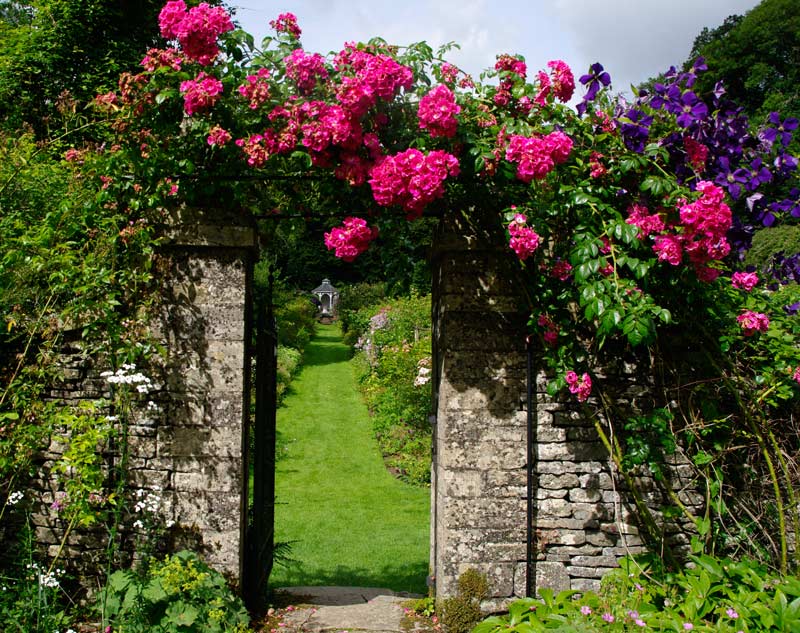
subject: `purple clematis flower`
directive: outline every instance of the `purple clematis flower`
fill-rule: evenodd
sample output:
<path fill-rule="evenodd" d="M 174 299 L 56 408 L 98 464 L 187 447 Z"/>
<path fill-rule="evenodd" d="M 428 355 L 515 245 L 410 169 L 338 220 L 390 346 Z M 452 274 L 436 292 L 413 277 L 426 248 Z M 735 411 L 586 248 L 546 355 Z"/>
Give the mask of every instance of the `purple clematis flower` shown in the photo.
<path fill-rule="evenodd" d="M 697 121 L 705 118 L 708 114 L 708 107 L 697 97 L 695 93 L 691 91 L 687 91 L 680 96 L 680 105 L 681 111 L 677 118 L 678 125 L 687 128 Z"/>
<path fill-rule="evenodd" d="M 581 116 L 586 112 L 588 102 L 593 101 L 602 87 L 608 87 L 611 83 L 611 78 L 609 73 L 605 71 L 602 65 L 598 62 L 591 65 L 588 73 L 579 77 L 579 82 L 587 87 L 587 92 L 584 96 L 582 101 L 577 107 L 578 112 Z"/>
<path fill-rule="evenodd" d="M 790 117 L 781 122 L 779 112 L 771 112 L 768 117 L 768 121 L 773 127 L 767 127 L 760 132 L 759 137 L 771 145 L 778 139 L 783 147 L 787 147 L 791 141 L 792 137 L 792 133 L 799 125 L 798 119 Z"/>
<path fill-rule="evenodd" d="M 730 159 L 726 156 L 722 156 L 717 159 L 717 174 L 715 178 L 715 183 L 726 188 L 729 194 L 733 200 L 738 200 L 742 194 L 744 189 L 744 185 L 748 180 L 748 171 L 740 169 L 733 170 Z"/>
<path fill-rule="evenodd" d="M 750 164 L 748 189 L 751 191 L 755 191 L 761 184 L 771 182 L 772 180 L 772 174 L 763 164 L 760 158 L 755 158 Z"/>
<path fill-rule="evenodd" d="M 649 134 L 649 128 L 653 121 L 653 116 L 645 116 L 643 111 L 632 108 L 625 112 L 620 120 L 621 128 L 621 133 L 625 146 L 632 151 L 643 153 Z"/>

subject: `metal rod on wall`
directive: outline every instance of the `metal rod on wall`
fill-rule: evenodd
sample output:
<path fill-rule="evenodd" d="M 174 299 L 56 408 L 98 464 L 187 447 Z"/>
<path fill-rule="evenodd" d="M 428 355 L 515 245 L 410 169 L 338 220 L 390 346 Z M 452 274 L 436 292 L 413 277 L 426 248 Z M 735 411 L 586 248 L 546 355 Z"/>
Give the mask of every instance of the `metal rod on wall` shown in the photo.
<path fill-rule="evenodd" d="M 526 527 L 526 581 L 525 594 L 532 597 L 535 587 L 536 561 L 536 547 L 534 541 L 535 533 L 533 525 L 535 519 L 534 496 L 534 474 L 536 454 L 537 416 L 534 386 L 535 377 L 533 373 L 533 345 L 532 336 L 526 337 L 527 367 L 527 461 L 527 504 Z"/>

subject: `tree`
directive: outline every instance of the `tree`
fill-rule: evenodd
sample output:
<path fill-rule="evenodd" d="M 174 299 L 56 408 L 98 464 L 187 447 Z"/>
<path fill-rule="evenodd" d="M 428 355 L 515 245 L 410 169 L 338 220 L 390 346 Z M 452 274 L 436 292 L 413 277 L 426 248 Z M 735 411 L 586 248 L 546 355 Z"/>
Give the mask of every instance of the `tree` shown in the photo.
<path fill-rule="evenodd" d="M 797 88 L 800 81 L 800 4 L 794 0 L 764 0 L 744 16 L 733 15 L 727 18 L 722 25 L 712 30 L 704 29 L 696 39 L 686 65 L 687 69 L 699 55 L 705 58 L 710 71 L 699 77 L 698 84 L 701 91 L 710 92 L 717 81 L 722 81 L 729 97 L 745 108 L 745 113 L 758 123 L 762 123 L 770 112 L 779 111 L 785 116 L 800 117 L 800 93 Z"/>
<path fill-rule="evenodd" d="M 136 70 L 141 59 L 143 50 L 158 41 L 157 16 L 161 6 L 160 0 L 30 0 L 24 1 L 0 0 L 0 123 L 7 129 L 18 129 L 24 125 L 32 127 L 40 138 L 46 136 L 61 114 L 78 108 L 80 102 L 88 101 L 98 93 L 115 88 L 120 72 Z"/>

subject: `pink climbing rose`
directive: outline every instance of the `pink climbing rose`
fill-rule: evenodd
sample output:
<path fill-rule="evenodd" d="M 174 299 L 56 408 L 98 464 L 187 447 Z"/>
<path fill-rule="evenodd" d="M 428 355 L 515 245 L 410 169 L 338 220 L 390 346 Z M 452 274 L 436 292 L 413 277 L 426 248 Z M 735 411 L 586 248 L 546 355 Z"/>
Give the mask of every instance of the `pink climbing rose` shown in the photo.
<path fill-rule="evenodd" d="M 296 16 L 293 14 L 288 12 L 286 13 L 279 14 L 278 18 L 270 21 L 270 25 L 277 33 L 286 33 L 291 37 L 295 39 L 299 38 L 302 32 L 298 25 Z"/>
<path fill-rule="evenodd" d="M 540 240 L 539 235 L 531 228 L 527 227 L 527 217 L 522 214 L 516 214 L 508 227 L 510 238 L 509 246 L 516 254 L 520 260 L 525 260 L 538 248 Z"/>
<path fill-rule="evenodd" d="M 550 78 L 553 92 L 556 98 L 565 103 L 571 99 L 575 88 L 574 76 L 569 66 L 561 60 L 550 60 L 547 65 L 551 70 Z"/>
<path fill-rule="evenodd" d="M 507 161 L 517 164 L 516 176 L 519 180 L 528 183 L 535 179 L 544 179 L 556 164 L 564 163 L 568 158 L 573 144 L 571 138 L 562 132 L 556 131 L 542 137 L 528 137 L 517 135 L 511 135 L 505 155 Z"/>
<path fill-rule="evenodd" d="M 318 79 L 324 79 L 328 77 L 328 72 L 325 66 L 325 60 L 323 56 L 318 53 L 314 53 L 310 54 L 298 48 L 293 50 L 291 54 L 284 58 L 284 62 L 286 67 L 286 76 L 294 81 L 301 93 L 307 94 L 316 86 Z"/>
<path fill-rule="evenodd" d="M 565 376 L 565 379 L 570 392 L 576 396 L 579 402 L 585 402 L 588 398 L 591 392 L 592 386 L 592 382 L 590 376 L 585 372 L 581 378 L 579 378 L 575 371 L 568 371 Z"/>
<path fill-rule="evenodd" d="M 537 321 L 537 325 L 545 329 L 543 336 L 544 340 L 549 346 L 554 347 L 557 345 L 559 330 L 558 326 L 548 314 L 540 314 Z"/>
<path fill-rule="evenodd" d="M 732 286 L 735 288 L 744 290 L 748 292 L 752 290 L 757 285 L 759 281 L 758 275 L 753 272 L 734 272 L 732 276 Z"/>
<path fill-rule="evenodd" d="M 769 318 L 765 314 L 748 310 L 737 317 L 737 321 L 742 328 L 745 336 L 751 336 L 757 332 L 766 332 L 770 323 Z"/>
<path fill-rule="evenodd" d="M 441 137 L 449 138 L 455 136 L 457 127 L 456 115 L 462 110 L 456 103 L 454 94 L 446 85 L 438 85 L 420 99 L 418 110 L 419 125 L 420 129 L 427 129 L 432 138 Z"/>
<path fill-rule="evenodd" d="M 239 93 L 249 101 L 249 108 L 256 109 L 268 100 L 270 95 L 269 86 L 267 82 L 269 75 L 269 70 L 265 68 L 260 68 L 257 73 L 246 76 L 246 83 L 238 87 Z"/>
<path fill-rule="evenodd" d="M 193 116 L 196 113 L 205 112 L 214 106 L 222 93 L 223 89 L 223 85 L 221 81 L 201 71 L 194 79 L 185 81 L 180 84 L 180 90 L 184 97 L 184 109 L 189 116 Z"/>
<path fill-rule="evenodd" d="M 212 7 L 204 2 L 188 10 L 183 0 L 172 0 L 164 6 L 159 15 L 159 25 L 162 36 L 168 39 L 177 39 L 186 57 L 203 65 L 210 65 L 219 54 L 217 42 L 218 36 L 235 28 L 227 11 L 221 7 Z"/>
<path fill-rule="evenodd" d="M 207 139 L 208 145 L 215 146 L 223 146 L 231 140 L 231 136 L 228 131 L 216 124 L 209 132 Z"/>
<path fill-rule="evenodd" d="M 795 370 L 793 375 L 793 379 L 799 384 L 800 384 L 800 366 L 798 366 Z"/>
<path fill-rule="evenodd" d="M 453 155 L 441 150 L 434 150 L 427 154 L 412 148 L 386 158 L 372 169 L 370 183 L 375 201 L 382 206 L 399 205 L 407 211 L 407 219 L 412 220 L 419 218 L 428 204 L 444 195 L 444 181 L 448 176 L 457 177 L 460 171 L 458 161 Z"/>
<path fill-rule="evenodd" d="M 357 256 L 368 249 L 369 243 L 377 237 L 378 229 L 374 227 L 369 227 L 364 219 L 353 217 L 345 218 L 341 227 L 336 227 L 324 235 L 325 244 L 328 250 L 334 250 L 335 256 L 348 262 L 352 262 Z"/>

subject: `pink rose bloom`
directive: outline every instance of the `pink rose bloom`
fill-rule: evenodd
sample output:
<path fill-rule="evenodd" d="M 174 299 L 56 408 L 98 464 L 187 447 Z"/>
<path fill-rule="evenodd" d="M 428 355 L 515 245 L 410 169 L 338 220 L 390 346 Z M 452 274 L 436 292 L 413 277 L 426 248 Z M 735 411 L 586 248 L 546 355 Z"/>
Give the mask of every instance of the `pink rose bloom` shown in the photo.
<path fill-rule="evenodd" d="M 232 139 L 230 133 L 218 125 L 212 127 L 209 133 L 207 140 L 208 145 L 214 146 L 216 145 L 223 146 Z"/>
<path fill-rule="evenodd" d="M 420 129 L 427 129 L 432 138 L 441 137 L 449 138 L 455 136 L 457 127 L 456 115 L 462 110 L 456 103 L 454 94 L 446 85 L 438 85 L 420 99 L 418 110 L 419 125 Z"/>
<path fill-rule="evenodd" d="M 187 57 L 203 65 L 209 65 L 219 55 L 219 48 L 217 44 L 217 38 L 224 33 L 233 30 L 234 26 L 227 11 L 221 7 L 212 7 L 204 2 L 188 10 L 183 0 L 170 0 L 159 14 L 159 24 L 162 36 L 168 39 L 177 39 Z"/>
<path fill-rule="evenodd" d="M 793 379 L 799 384 L 800 384 L 800 366 L 798 366 L 795 370 L 793 375 Z"/>
<path fill-rule="evenodd" d="M 213 107 L 218 100 L 223 90 L 223 85 L 221 81 L 201 71 L 195 79 L 185 81 L 180 84 L 180 90 L 184 97 L 184 108 L 187 114 L 191 116 L 199 112 L 203 112 Z"/>
<path fill-rule="evenodd" d="M 574 77 L 572 71 L 566 63 L 560 60 L 553 60 L 548 62 L 547 66 L 551 69 L 551 82 L 554 95 L 562 102 L 566 102 L 570 100 L 574 91 L 575 87 Z"/>
<path fill-rule="evenodd" d="M 299 38 L 302 31 L 298 25 L 296 16 L 291 13 L 281 13 L 276 20 L 271 20 L 270 25 L 277 33 L 286 33 L 295 39 Z"/>
<path fill-rule="evenodd" d="M 248 75 L 246 78 L 246 83 L 238 87 L 239 93 L 249 101 L 249 108 L 256 109 L 268 100 L 270 93 L 269 86 L 267 82 L 270 72 L 265 68 L 260 68 L 255 75 Z"/>
<path fill-rule="evenodd" d="M 580 379 L 574 371 L 568 371 L 565 376 L 566 381 L 570 392 L 576 396 L 579 402 L 585 402 L 591 393 L 592 383 L 590 376 L 585 372 Z"/>
<path fill-rule="evenodd" d="M 659 261 L 666 261 L 671 265 L 676 266 L 680 264 L 682 253 L 681 241 L 677 236 L 671 235 L 660 235 L 655 238 L 653 249 L 656 254 Z"/>
<path fill-rule="evenodd" d="M 178 35 L 178 27 L 186 16 L 187 8 L 183 0 L 169 0 L 162 9 L 159 15 L 159 24 L 161 35 L 167 39 L 176 39 Z"/>
<path fill-rule="evenodd" d="M 571 264 L 565 261 L 558 261 L 553 264 L 551 272 L 551 276 L 552 276 L 561 281 L 565 281 L 569 280 L 573 268 Z"/>
<path fill-rule="evenodd" d="M 547 135 L 544 139 L 554 163 L 559 164 L 566 162 L 572 149 L 573 143 L 571 138 L 561 131 L 554 131 Z"/>
<path fill-rule="evenodd" d="M 303 93 L 308 93 L 316 86 L 318 79 L 324 79 L 328 77 L 328 72 L 325 66 L 325 59 L 318 53 L 309 54 L 301 49 L 294 49 L 291 54 L 284 58 L 284 62 L 286 66 L 286 75 L 295 82 L 299 90 Z"/>
<path fill-rule="evenodd" d="M 375 201 L 382 206 L 400 205 L 407 211 L 407 219 L 412 220 L 419 218 L 428 204 L 444 195 L 444 182 L 447 177 L 456 177 L 460 172 L 457 157 L 441 150 L 435 150 L 425 154 L 419 150 L 412 148 L 386 158 L 372 169 L 370 183 Z"/>
<path fill-rule="evenodd" d="M 521 214 L 517 214 L 508 227 L 509 233 L 511 236 L 509 244 L 510 248 L 515 252 L 520 260 L 526 260 L 539 247 L 540 237 L 533 229 L 526 226 L 527 217 Z"/>
<path fill-rule="evenodd" d="M 766 332 L 770 323 L 769 318 L 765 314 L 747 310 L 737 317 L 737 321 L 742 328 L 745 336 L 751 336 L 757 332 Z"/>
<path fill-rule="evenodd" d="M 759 279 L 756 273 L 752 272 L 735 272 L 732 276 L 732 286 L 735 288 L 744 290 L 748 292 L 752 290 L 758 283 Z"/>
<path fill-rule="evenodd" d="M 378 236 L 378 228 L 370 228 L 365 220 L 355 217 L 348 217 L 344 219 L 342 227 L 333 228 L 330 232 L 324 234 L 325 244 L 328 250 L 334 250 L 335 256 L 349 262 L 353 261 L 358 255 L 367 250 L 369 243 Z"/>
<path fill-rule="evenodd" d="M 637 239 L 642 239 L 653 233 L 659 233 L 663 231 L 665 227 L 663 220 L 660 215 L 656 214 L 650 215 L 647 208 L 643 205 L 635 203 L 628 208 L 628 217 L 625 222 L 640 229 Z"/>
<path fill-rule="evenodd" d="M 551 90 L 551 85 L 549 76 L 543 71 L 538 71 L 539 89 L 534 99 L 535 103 L 541 106 L 545 105 Z"/>

